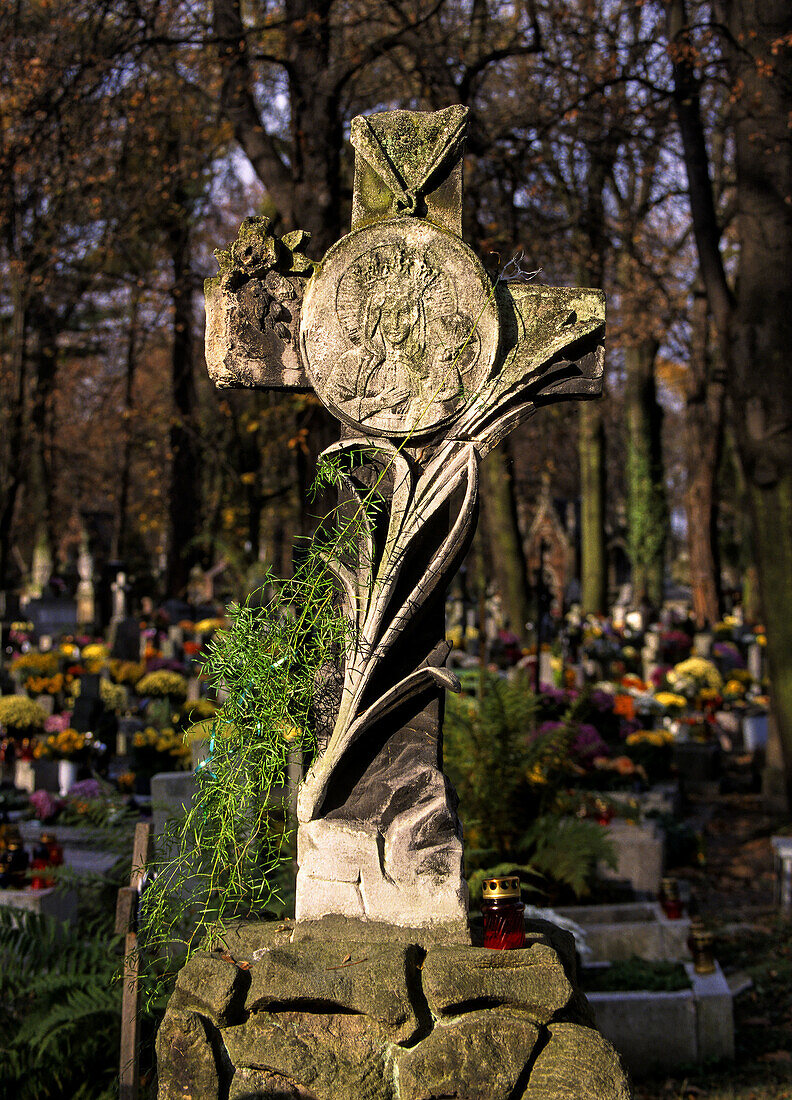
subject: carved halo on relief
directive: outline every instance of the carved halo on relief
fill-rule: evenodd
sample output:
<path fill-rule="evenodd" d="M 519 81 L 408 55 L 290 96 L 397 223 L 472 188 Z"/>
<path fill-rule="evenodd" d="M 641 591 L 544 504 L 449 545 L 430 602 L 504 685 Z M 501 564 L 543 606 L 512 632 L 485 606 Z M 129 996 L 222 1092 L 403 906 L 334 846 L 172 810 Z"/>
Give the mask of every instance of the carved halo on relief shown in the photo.
<path fill-rule="evenodd" d="M 451 419 L 464 408 L 490 371 L 498 345 L 498 318 L 488 277 L 466 244 L 424 220 L 399 218 L 351 233 L 331 249 L 307 289 L 302 312 L 302 342 L 309 373 L 319 398 L 340 418 L 370 433 L 396 436 L 423 433 Z"/>

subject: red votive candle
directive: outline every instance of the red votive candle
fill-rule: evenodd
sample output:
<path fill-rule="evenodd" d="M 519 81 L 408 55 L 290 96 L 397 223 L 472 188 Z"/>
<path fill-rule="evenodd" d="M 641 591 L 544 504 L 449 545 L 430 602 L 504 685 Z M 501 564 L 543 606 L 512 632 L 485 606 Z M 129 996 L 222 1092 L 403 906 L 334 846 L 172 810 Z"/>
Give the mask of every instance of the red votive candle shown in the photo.
<path fill-rule="evenodd" d="M 513 949 L 525 947 L 526 941 L 524 919 L 524 906 L 520 899 L 520 884 L 518 875 L 486 879 L 483 886 L 482 911 L 484 931 L 484 946 L 493 949 Z"/>

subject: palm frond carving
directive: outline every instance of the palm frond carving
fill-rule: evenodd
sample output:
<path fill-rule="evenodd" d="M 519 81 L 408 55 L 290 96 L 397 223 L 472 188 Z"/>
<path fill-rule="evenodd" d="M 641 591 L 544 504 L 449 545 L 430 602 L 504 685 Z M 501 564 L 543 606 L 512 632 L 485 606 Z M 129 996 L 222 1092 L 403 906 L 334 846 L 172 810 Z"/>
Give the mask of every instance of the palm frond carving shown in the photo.
<path fill-rule="evenodd" d="M 332 773 L 351 745 L 374 722 L 431 683 L 459 691 L 458 681 L 448 670 L 431 665 L 418 668 L 387 689 L 376 701 L 365 703 L 366 690 L 392 647 L 438 586 L 446 586 L 475 516 L 481 459 L 515 426 L 533 414 L 537 405 L 561 395 L 595 396 L 601 388 L 602 358 L 603 297 L 599 291 L 576 290 L 548 293 L 547 288 L 523 287 L 510 294 L 511 337 L 496 368 L 469 399 L 464 412 L 437 445 L 424 469 L 392 442 L 362 437 L 347 439 L 327 449 L 321 457 L 366 465 L 375 475 L 377 490 L 388 495 L 388 528 L 379 553 L 370 514 L 371 491 L 347 472 L 338 474 L 349 508 L 353 552 L 328 552 L 324 560 L 340 585 L 353 635 L 345 661 L 343 690 L 334 727 L 325 748 L 308 772 L 298 795 L 298 818 L 305 823 L 319 815 Z M 426 557 L 426 525 L 442 507 L 452 511 L 446 534 L 428 556 L 428 563 L 405 599 L 399 583 L 406 562 Z"/>

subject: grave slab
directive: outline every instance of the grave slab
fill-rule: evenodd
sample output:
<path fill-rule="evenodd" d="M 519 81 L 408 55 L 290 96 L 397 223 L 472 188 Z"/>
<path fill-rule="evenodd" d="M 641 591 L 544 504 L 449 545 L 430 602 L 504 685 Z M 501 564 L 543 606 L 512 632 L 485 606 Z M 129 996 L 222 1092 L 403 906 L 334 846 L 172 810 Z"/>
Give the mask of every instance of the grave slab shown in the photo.
<path fill-rule="evenodd" d="M 690 991 L 658 992 L 589 993 L 587 997 L 599 1029 L 619 1053 L 630 1071 L 637 1076 L 673 1070 L 693 1064 L 734 1058 L 733 997 L 719 964 L 712 975 L 697 975 L 691 963 L 686 963 L 685 968 L 692 985 Z"/>
<path fill-rule="evenodd" d="M 689 958 L 687 943 L 691 922 L 687 917 L 669 921 L 658 902 L 641 902 L 612 905 L 582 905 L 556 908 L 558 914 L 580 925 L 585 934 L 585 941 L 590 953 L 586 957 L 587 962 L 614 962 L 628 959 L 633 956 L 652 961 L 683 961 Z"/>
<path fill-rule="evenodd" d="M 614 846 L 618 865 L 613 869 L 602 862 L 598 867 L 598 875 L 603 878 L 630 882 L 637 898 L 653 898 L 657 896 L 664 867 L 664 836 L 654 823 L 632 824 L 616 819 L 608 827 L 608 834 Z"/>
<path fill-rule="evenodd" d="M 0 889 L 0 906 L 15 909 L 19 909 L 55 918 L 65 923 L 73 923 L 77 917 L 77 895 L 74 890 L 52 887 L 38 890 L 24 889 Z"/>

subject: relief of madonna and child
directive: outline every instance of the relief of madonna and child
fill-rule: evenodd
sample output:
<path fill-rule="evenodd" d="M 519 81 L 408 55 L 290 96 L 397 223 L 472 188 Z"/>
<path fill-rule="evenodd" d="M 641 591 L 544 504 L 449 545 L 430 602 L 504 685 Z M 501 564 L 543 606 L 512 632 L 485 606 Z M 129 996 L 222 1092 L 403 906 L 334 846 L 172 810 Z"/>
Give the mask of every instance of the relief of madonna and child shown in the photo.
<path fill-rule="evenodd" d="M 385 244 L 367 251 L 348 267 L 339 281 L 336 296 L 336 313 L 350 346 L 340 355 L 327 379 L 327 393 L 345 416 L 376 431 L 406 433 L 427 429 L 455 414 L 468 400 L 467 388 L 479 354 L 480 342 L 474 318 L 461 311 L 451 281 L 428 250 L 417 249 L 401 244 Z"/>

